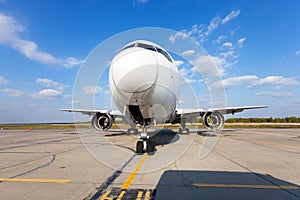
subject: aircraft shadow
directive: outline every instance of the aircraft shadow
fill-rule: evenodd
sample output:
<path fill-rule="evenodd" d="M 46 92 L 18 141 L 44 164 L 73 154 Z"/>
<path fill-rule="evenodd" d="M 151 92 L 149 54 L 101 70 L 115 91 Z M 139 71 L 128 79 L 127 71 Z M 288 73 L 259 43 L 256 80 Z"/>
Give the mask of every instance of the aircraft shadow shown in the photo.
<path fill-rule="evenodd" d="M 115 131 L 109 130 L 109 132 L 105 132 L 104 135 L 106 137 L 111 137 L 125 135 L 128 133 L 121 131 L 123 132 L 117 131 Z"/>
<path fill-rule="evenodd" d="M 179 139 L 179 135 L 175 131 L 168 129 L 160 129 L 162 130 L 158 130 L 151 132 L 149 132 L 150 139 L 155 145 L 156 146 L 160 146 L 158 145 L 165 146 L 163 145 L 174 143 L 178 141 Z"/>
<path fill-rule="evenodd" d="M 219 131 L 214 132 L 216 131 L 204 130 L 199 130 L 198 129 L 197 134 L 201 136 L 214 137 L 218 136 L 219 134 L 223 134 L 228 132 L 232 132 L 235 130 L 227 129 L 225 130 L 220 131 L 218 132 Z"/>
<path fill-rule="evenodd" d="M 270 175 L 246 172 L 236 172 L 214 171 L 200 171 L 170 170 L 164 172 L 159 181 L 156 187 L 156 200 L 163 199 L 201 199 L 212 200 L 216 199 L 229 200 L 235 199 L 252 200 L 263 200 L 268 199 L 277 200 L 281 199 L 292 200 L 300 199 L 300 187 L 297 185 L 274 177 Z"/>

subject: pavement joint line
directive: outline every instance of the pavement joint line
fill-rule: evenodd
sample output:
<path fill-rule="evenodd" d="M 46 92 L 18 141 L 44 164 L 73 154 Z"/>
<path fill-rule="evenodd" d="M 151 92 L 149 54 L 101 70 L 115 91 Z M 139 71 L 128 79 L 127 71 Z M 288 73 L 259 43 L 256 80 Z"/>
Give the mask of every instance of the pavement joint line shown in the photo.
<path fill-rule="evenodd" d="M 0 178 L 0 181 L 3 182 L 23 182 L 40 183 L 58 183 L 62 184 L 65 183 L 70 183 L 71 181 L 71 180 L 55 179 L 28 179 L 12 178 Z"/>
<path fill-rule="evenodd" d="M 200 187 L 207 187 L 224 188 L 232 188 L 255 189 L 279 189 L 296 190 L 300 190 L 300 188 L 299 186 L 287 185 L 252 185 L 234 184 L 218 184 L 200 183 L 195 183 L 191 185 L 193 186 Z"/>
<path fill-rule="evenodd" d="M 261 144 L 273 145 L 274 146 L 283 147 L 293 149 L 300 149 L 299 147 L 295 146 L 288 145 L 274 142 L 265 141 L 256 139 L 252 139 L 247 137 L 241 136 L 231 136 L 231 138 L 235 138 L 253 141 Z"/>
<path fill-rule="evenodd" d="M 122 190 L 125 190 L 129 188 L 131 184 L 131 183 L 135 177 L 136 174 L 139 170 L 144 162 L 148 156 L 148 155 L 149 154 L 145 153 L 135 168 L 125 182 L 122 187 Z"/>

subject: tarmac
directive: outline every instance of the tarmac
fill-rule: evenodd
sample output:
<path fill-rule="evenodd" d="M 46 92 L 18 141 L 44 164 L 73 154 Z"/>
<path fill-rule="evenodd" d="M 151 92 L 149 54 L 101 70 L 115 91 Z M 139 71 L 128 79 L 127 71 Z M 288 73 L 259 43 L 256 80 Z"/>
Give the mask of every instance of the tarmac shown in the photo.
<path fill-rule="evenodd" d="M 98 132 L 91 129 L 78 129 L 79 133 L 75 130 L 22 130 L 18 131 L 6 130 L 0 130 L 0 199 L 99 199 L 103 200 L 122 199 L 249 199 L 300 199 L 300 129 L 239 129 L 225 130 L 221 133 L 215 133 L 202 130 L 192 130 L 190 135 L 178 135 L 176 130 L 167 129 L 159 131 L 150 130 L 152 140 L 156 146 L 156 152 L 149 154 L 135 155 L 135 146 L 138 139 L 137 135 L 127 135 L 121 130 L 113 130 L 106 132 Z"/>

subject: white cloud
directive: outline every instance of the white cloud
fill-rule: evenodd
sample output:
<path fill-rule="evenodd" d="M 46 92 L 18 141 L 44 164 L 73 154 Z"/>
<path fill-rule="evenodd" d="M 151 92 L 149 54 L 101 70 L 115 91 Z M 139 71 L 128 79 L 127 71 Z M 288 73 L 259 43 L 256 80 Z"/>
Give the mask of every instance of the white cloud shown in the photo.
<path fill-rule="evenodd" d="M 196 41 L 197 42 L 202 43 L 208 40 L 207 38 L 218 28 L 222 25 L 237 17 L 240 13 L 240 10 L 230 12 L 223 20 L 219 17 L 219 14 L 218 14 L 210 20 L 210 21 L 209 25 L 202 24 L 198 25 L 196 24 L 191 27 L 191 29 L 185 30 L 185 29 L 178 32 L 174 34 L 169 36 L 169 42 L 174 43 L 177 39 L 184 40 L 190 37 Z M 222 35 L 216 40 L 213 42 L 219 43 L 226 37 Z"/>
<path fill-rule="evenodd" d="M 10 82 L 8 81 L 4 78 L 5 77 L 0 76 L 0 86 L 1 84 L 5 85 L 3 84 L 8 84 Z"/>
<path fill-rule="evenodd" d="M 180 76 L 182 84 L 183 83 L 192 83 L 197 82 L 197 80 L 190 78 L 188 78 L 189 73 L 192 72 L 193 74 L 193 72 L 185 68 L 181 68 L 179 71 Z"/>
<path fill-rule="evenodd" d="M 81 65 L 84 61 L 85 60 L 80 60 L 73 57 L 68 57 L 68 58 L 64 60 L 60 60 L 59 63 L 61 66 L 68 68 L 70 68 L 74 66 Z"/>
<path fill-rule="evenodd" d="M 222 35 L 220 36 L 215 40 L 214 39 L 213 43 L 218 43 L 216 44 L 222 43 L 220 42 L 226 38 L 226 36 Z"/>
<path fill-rule="evenodd" d="M 298 85 L 299 83 L 299 81 L 295 80 L 297 79 L 291 77 L 289 78 L 281 76 L 268 76 L 268 77 L 258 80 L 254 85 L 254 86 L 269 85 Z"/>
<path fill-rule="evenodd" d="M 296 104 L 300 104 L 300 98 L 296 99 L 294 103 Z"/>
<path fill-rule="evenodd" d="M 19 35 L 25 31 L 25 27 L 18 22 L 13 18 L 4 14 L 0 13 L 0 44 L 7 45 L 15 49 L 26 56 L 28 58 L 35 61 L 47 64 L 59 65 L 65 67 L 72 67 L 79 64 L 83 62 L 73 57 L 69 57 L 66 59 L 61 59 L 57 58 L 49 53 L 40 50 L 40 49 L 36 43 L 32 41 L 24 39 Z"/>
<path fill-rule="evenodd" d="M 186 77 L 184 77 L 184 82 L 187 83 L 193 83 L 197 82 L 197 80 L 188 78 Z"/>
<path fill-rule="evenodd" d="M 294 94 L 290 92 L 281 92 L 267 91 L 264 91 L 256 93 L 256 95 L 264 96 L 279 97 L 289 97 L 294 96 Z"/>
<path fill-rule="evenodd" d="M 99 86 L 85 86 L 84 88 L 83 86 L 84 94 L 89 95 L 97 95 L 101 93 L 102 92 L 102 88 Z"/>
<path fill-rule="evenodd" d="M 234 10 L 236 11 L 232 11 L 222 20 L 222 24 L 224 24 L 235 18 L 240 14 L 240 10 Z"/>
<path fill-rule="evenodd" d="M 189 50 L 182 52 L 181 55 L 188 56 L 197 56 L 197 58 L 193 58 L 192 64 L 204 75 L 212 75 L 216 73 L 222 76 L 226 73 L 226 69 L 231 67 L 237 63 L 238 53 L 234 51 L 235 47 L 235 43 L 223 41 L 226 37 L 229 40 L 232 35 L 227 36 L 221 35 L 216 39 L 211 42 L 219 46 L 218 50 L 219 52 L 213 54 L 220 56 L 213 56 L 209 55 L 200 57 L 195 54 L 199 52 L 193 52 Z M 228 22 L 240 14 L 240 10 L 236 10 L 231 12 L 224 18 L 220 17 L 220 14 L 217 14 L 210 20 L 208 25 L 202 24 L 198 25 L 194 25 L 189 29 L 185 29 L 178 32 L 169 36 L 169 40 L 172 44 L 177 40 L 185 40 L 189 37 L 195 41 L 199 44 L 209 41 L 213 32 L 217 29 L 223 24 Z M 241 39 L 237 45 L 239 44 L 241 48 L 246 38 L 241 38 Z"/>
<path fill-rule="evenodd" d="M 172 43 L 174 43 L 176 39 L 179 39 L 184 40 L 188 38 L 189 36 L 185 33 L 181 31 L 180 32 L 176 32 L 175 35 L 170 35 L 169 37 L 169 41 Z"/>
<path fill-rule="evenodd" d="M 237 57 L 235 56 L 235 52 L 231 50 L 230 50 L 226 52 L 222 52 L 221 55 L 225 58 L 232 57 L 233 58 Z"/>
<path fill-rule="evenodd" d="M 239 39 L 237 42 L 238 47 L 241 48 L 242 48 L 246 39 L 246 37 L 242 37 L 244 38 Z"/>
<path fill-rule="evenodd" d="M 218 75 L 222 76 L 225 74 L 226 60 L 223 58 L 222 58 L 215 56 L 205 55 L 201 55 L 194 61 L 192 63 L 196 69 L 192 69 L 198 71 L 202 74 L 203 77 L 210 76 L 214 76 Z"/>
<path fill-rule="evenodd" d="M 14 97 L 18 97 L 24 95 L 24 92 L 20 90 L 8 88 L 4 89 L 1 89 L 0 92 L 1 93 L 6 96 Z"/>
<path fill-rule="evenodd" d="M 184 50 L 181 54 L 181 55 L 186 56 L 187 56 L 187 57 L 192 55 L 195 54 L 195 50 L 186 50 L 185 52 Z"/>
<path fill-rule="evenodd" d="M 169 37 L 169 41 L 172 43 L 173 43 L 177 40 L 184 40 L 188 38 L 189 37 L 193 39 L 197 42 L 199 39 L 201 43 L 202 42 L 205 40 L 204 36 L 206 35 L 203 33 L 205 29 L 205 25 L 201 24 L 201 25 L 194 24 L 191 28 L 192 29 L 186 30 L 185 29 L 175 33 L 174 35 L 170 35 Z"/>
<path fill-rule="evenodd" d="M 180 60 L 175 60 L 177 61 L 174 61 L 177 66 L 182 66 L 180 65 L 184 64 L 184 62 Z"/>
<path fill-rule="evenodd" d="M 245 85 L 251 85 L 255 83 L 259 78 L 256 76 L 241 76 L 239 77 L 234 77 L 230 78 L 217 82 L 213 84 L 213 88 L 218 89 L 222 89 L 224 87 L 226 89 L 227 89 L 238 86 Z"/>
<path fill-rule="evenodd" d="M 210 35 L 214 30 L 218 28 L 219 25 L 221 20 L 220 19 L 218 16 L 216 17 L 214 17 L 210 22 L 209 26 L 207 27 L 207 31 L 205 33 L 206 36 Z"/>
<path fill-rule="evenodd" d="M 213 84 L 214 89 L 222 89 L 223 87 L 227 89 L 238 86 L 240 86 L 244 85 L 250 88 L 266 85 L 273 85 L 275 90 L 279 90 L 282 86 L 293 85 L 298 85 L 299 83 L 298 81 L 293 78 L 289 78 L 280 76 L 269 76 L 264 78 L 260 78 L 257 76 L 248 76 L 250 75 L 246 76 L 233 77 L 219 81 Z M 284 94 L 288 95 L 288 93 L 280 93 L 280 94 Z M 275 94 L 272 93 L 272 96 L 275 96 Z M 277 94 L 279 94 L 279 92 L 276 93 Z"/>
<path fill-rule="evenodd" d="M 49 79 L 43 78 L 38 78 L 36 81 L 36 83 L 47 87 L 49 88 L 53 88 L 57 90 L 61 91 L 68 87 L 68 86 L 62 84 Z"/>
<path fill-rule="evenodd" d="M 295 52 L 295 55 L 298 55 L 296 56 L 300 55 L 300 50 L 299 50 Z"/>
<path fill-rule="evenodd" d="M 230 42 L 226 42 L 221 45 L 224 47 L 233 47 L 233 44 Z"/>
<path fill-rule="evenodd" d="M 44 89 L 38 92 L 39 93 L 31 94 L 31 97 L 38 99 L 51 99 L 58 98 L 62 97 L 62 91 L 60 91 L 53 89 Z"/>

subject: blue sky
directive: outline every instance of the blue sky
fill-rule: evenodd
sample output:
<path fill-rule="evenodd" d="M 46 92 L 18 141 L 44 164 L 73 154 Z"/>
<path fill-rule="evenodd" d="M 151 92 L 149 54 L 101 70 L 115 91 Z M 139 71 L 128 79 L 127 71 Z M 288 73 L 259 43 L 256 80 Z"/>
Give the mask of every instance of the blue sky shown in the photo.
<path fill-rule="evenodd" d="M 249 111 L 236 115 L 240 117 L 270 117 L 299 116 L 300 110 L 300 39 L 300 2 L 295 0 L 279 1 L 268 0 L 258 1 L 164 1 L 153 0 L 109 1 L 42 1 L 30 0 L 24 1 L 0 0 L 0 123 L 49 122 L 59 122 L 72 121 L 72 115 L 68 113 L 62 113 L 58 109 L 72 106 L 72 94 L 73 84 L 81 64 L 91 50 L 101 42 L 114 35 L 133 28 L 150 27 L 160 27 L 179 31 L 177 35 L 169 36 L 170 43 L 184 39 L 183 35 L 187 35 L 203 46 L 219 69 L 226 89 L 226 101 L 228 106 L 261 105 L 269 104 L 270 108 L 261 110 Z M 191 84 L 199 82 L 190 69 L 179 66 L 181 72 Z M 107 90 L 107 86 L 99 86 L 96 93 L 100 95 L 106 95 L 103 108 L 110 106 Z M 93 91 L 86 87 L 86 94 L 90 96 Z M 198 100 L 208 98 L 199 93 Z M 182 55 L 188 55 L 194 53 L 188 50 Z"/>

